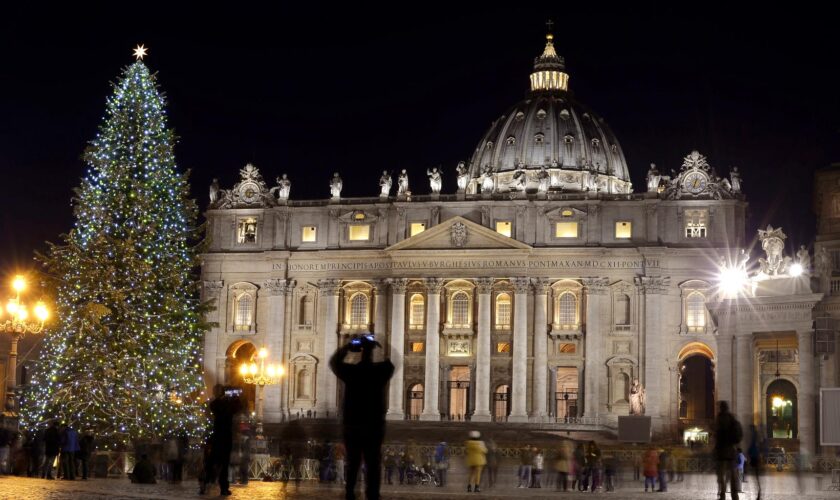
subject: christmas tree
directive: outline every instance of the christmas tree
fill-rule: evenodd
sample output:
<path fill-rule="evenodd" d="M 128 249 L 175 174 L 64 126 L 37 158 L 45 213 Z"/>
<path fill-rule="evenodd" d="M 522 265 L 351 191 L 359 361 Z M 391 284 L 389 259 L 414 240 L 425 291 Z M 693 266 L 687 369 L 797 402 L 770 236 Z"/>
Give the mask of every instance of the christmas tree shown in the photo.
<path fill-rule="evenodd" d="M 196 224 L 198 208 L 189 195 L 187 176 L 177 171 L 173 152 L 174 136 L 166 122 L 165 101 L 157 87 L 155 78 L 135 50 L 138 60 L 124 70 L 106 104 L 106 113 L 97 135 L 83 155 L 88 168 L 73 200 L 76 223 L 61 245 L 52 245 L 42 261 L 56 297 L 56 322 L 46 337 L 30 392 L 23 397 L 22 423 L 33 429 L 51 418 L 83 428 L 91 428 L 99 440 L 113 445 L 174 435 L 200 436 L 206 425 L 203 395 L 201 343 L 205 327 L 195 274 L 202 230 Z"/>

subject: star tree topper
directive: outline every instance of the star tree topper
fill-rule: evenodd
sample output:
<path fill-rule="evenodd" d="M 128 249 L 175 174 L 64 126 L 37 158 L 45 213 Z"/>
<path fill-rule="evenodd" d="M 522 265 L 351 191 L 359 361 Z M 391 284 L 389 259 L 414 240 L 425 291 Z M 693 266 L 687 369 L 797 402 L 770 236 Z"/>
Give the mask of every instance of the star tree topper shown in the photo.
<path fill-rule="evenodd" d="M 143 44 L 139 44 L 134 50 L 133 54 L 136 58 L 138 61 L 143 59 L 143 57 L 147 55 L 147 48 L 145 48 Z"/>

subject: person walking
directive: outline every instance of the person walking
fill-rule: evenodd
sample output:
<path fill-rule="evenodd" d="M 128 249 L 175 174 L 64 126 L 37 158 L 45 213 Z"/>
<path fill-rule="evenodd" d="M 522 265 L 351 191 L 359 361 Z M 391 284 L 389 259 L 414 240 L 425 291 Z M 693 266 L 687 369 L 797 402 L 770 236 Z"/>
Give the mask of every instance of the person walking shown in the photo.
<path fill-rule="evenodd" d="M 76 455 L 80 465 L 82 480 L 87 480 L 89 475 L 89 463 L 91 455 L 94 450 L 94 437 L 91 429 L 86 429 L 85 431 L 79 440 L 79 449 Z"/>
<path fill-rule="evenodd" d="M 346 500 L 355 500 L 355 488 L 362 460 L 364 456 L 366 478 L 365 476 L 366 500 L 376 500 L 380 499 L 381 465 L 381 446 L 385 435 L 386 389 L 394 371 L 394 364 L 389 360 L 373 362 L 374 349 L 382 346 L 371 336 L 364 336 L 354 339 L 337 350 L 330 359 L 330 367 L 334 374 L 344 383 L 345 391 L 343 406 L 343 429 L 347 460 L 347 469 L 345 489 Z M 361 360 L 355 364 L 345 363 L 345 358 L 350 351 L 361 353 Z"/>
<path fill-rule="evenodd" d="M 480 492 L 480 482 L 482 471 L 486 463 L 486 457 L 487 449 L 483 441 L 481 440 L 479 431 L 474 430 L 469 432 L 469 438 L 465 444 L 466 462 L 469 472 L 467 492 L 473 491 L 477 493 Z"/>
<path fill-rule="evenodd" d="M 727 487 L 729 485 L 732 500 L 738 500 L 737 472 L 735 467 L 736 451 L 736 446 L 742 440 L 742 429 L 740 423 L 729 411 L 729 404 L 722 400 L 719 404 L 719 412 L 714 425 L 714 444 L 713 455 L 716 461 L 716 469 L 720 500 L 725 500 Z"/>
<path fill-rule="evenodd" d="M 75 480 L 76 474 L 76 454 L 79 450 L 78 433 L 68 424 L 63 430 L 61 442 L 61 463 L 64 480 Z"/>
<path fill-rule="evenodd" d="M 396 467 L 396 458 L 393 450 L 389 449 L 385 452 L 384 459 L 384 463 L 386 478 L 386 484 L 391 485 L 393 484 L 393 474 Z"/>
<path fill-rule="evenodd" d="M 446 484 L 447 472 L 449 465 L 449 460 L 450 454 L 448 446 L 445 441 L 441 441 L 436 447 L 435 450 L 434 459 L 436 472 L 438 479 L 438 486 L 443 488 Z"/>
<path fill-rule="evenodd" d="M 557 491 L 567 491 L 568 481 L 568 477 L 570 469 L 569 442 L 565 441 L 559 446 L 554 464 L 555 471 L 557 472 L 557 478 L 556 487 Z"/>
<path fill-rule="evenodd" d="M 643 471 L 645 492 L 647 492 L 649 486 L 651 491 L 655 491 L 656 481 L 658 470 L 659 458 L 655 449 L 652 445 L 645 453 L 642 459 L 642 467 Z"/>
<path fill-rule="evenodd" d="M 762 495 L 761 488 L 761 476 L 763 471 L 764 461 L 762 442 L 759 431 L 755 425 L 750 425 L 749 429 L 750 435 L 750 443 L 748 448 L 749 464 L 755 477 L 757 493 L 757 500 L 761 500 Z"/>
<path fill-rule="evenodd" d="M 601 459 L 601 451 L 596 442 L 591 440 L 587 448 L 586 461 L 586 466 L 591 482 L 591 487 L 590 491 L 594 493 L 600 485 L 601 479 L 600 475 Z"/>
<path fill-rule="evenodd" d="M 605 489 L 608 492 L 614 491 L 615 487 L 615 479 L 617 467 L 617 461 L 615 457 L 611 455 L 604 458 Z"/>
<path fill-rule="evenodd" d="M 670 462 L 670 458 L 668 453 L 666 449 L 662 449 L 659 455 L 658 473 L 659 479 L 659 485 L 658 492 L 667 492 L 668 477 Z"/>
<path fill-rule="evenodd" d="M 498 472 L 498 450 L 494 441 L 491 437 L 486 443 L 487 449 L 486 459 L 487 479 L 488 487 L 491 488 L 496 484 Z"/>
<path fill-rule="evenodd" d="M 44 435 L 44 455 L 45 455 L 41 477 L 49 480 L 53 480 L 53 469 L 56 458 L 60 454 L 61 440 L 61 435 L 57 423 L 52 420 Z"/>
<path fill-rule="evenodd" d="M 739 446 L 736 451 L 736 465 L 738 484 L 738 492 L 743 493 L 742 486 L 745 481 L 745 477 L 744 475 L 745 469 L 746 457 L 741 448 Z"/>
<path fill-rule="evenodd" d="M 532 449 L 533 457 L 533 477 L 531 487 L 534 488 L 541 488 L 541 477 L 543 472 L 544 464 L 544 457 L 541 451 L 534 447 Z"/>
<path fill-rule="evenodd" d="M 518 488 L 526 488 L 530 486 L 533 458 L 533 456 L 530 445 L 526 445 L 520 452 L 520 457 L 519 480 Z"/>
<path fill-rule="evenodd" d="M 209 407 L 213 417 L 213 429 L 210 438 L 210 464 L 213 470 L 207 477 L 208 481 L 215 475 L 218 480 L 221 496 L 228 496 L 232 494 L 229 487 L 229 473 L 233 443 L 234 426 L 233 422 L 234 418 L 241 410 L 243 406 L 239 393 L 234 392 L 226 393 L 222 385 L 217 384 L 214 388 L 214 399 L 210 403 Z M 204 481 L 199 493 L 204 493 L 209 483 Z"/>
<path fill-rule="evenodd" d="M 345 468 L 346 470 L 346 450 L 344 444 L 338 441 L 334 446 L 333 451 L 336 474 L 336 482 L 342 485 L 346 483 Z"/>
<path fill-rule="evenodd" d="M 575 448 L 571 463 L 573 476 L 571 490 L 585 491 L 586 487 L 583 482 L 585 455 L 586 455 L 583 443 L 578 443 Z"/>

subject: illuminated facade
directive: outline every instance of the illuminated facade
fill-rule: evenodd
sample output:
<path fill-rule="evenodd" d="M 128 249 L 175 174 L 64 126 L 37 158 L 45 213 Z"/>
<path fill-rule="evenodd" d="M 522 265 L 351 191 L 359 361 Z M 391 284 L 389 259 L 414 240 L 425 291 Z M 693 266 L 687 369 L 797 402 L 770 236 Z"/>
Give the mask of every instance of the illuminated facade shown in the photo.
<path fill-rule="evenodd" d="M 206 214 L 211 245 L 202 262 L 203 295 L 217 307 L 208 319 L 218 325 L 206 336 L 205 362 L 208 383 L 235 383 L 240 350 L 264 345 L 286 366 L 288 377 L 278 386 L 265 389 L 265 421 L 277 422 L 301 412 L 336 415 L 342 390 L 326 364 L 330 355 L 353 335 L 372 331 L 398 366 L 390 387 L 388 418 L 402 419 L 556 423 L 559 428 L 615 430 L 618 416 L 628 414 L 630 385 L 638 378 L 647 390 L 646 410 L 658 435 L 681 436 L 685 428 L 708 427 L 715 400 L 729 400 L 743 421 L 765 422 L 766 365 L 799 349 L 798 361 L 780 360 L 783 373 L 801 394 L 814 385 L 813 363 L 802 363 L 802 344 L 811 330 L 811 311 L 820 298 L 797 278 L 800 288 L 757 287 L 771 296 L 752 299 L 755 307 L 767 307 L 767 316 L 746 310 L 740 298 L 718 301 L 720 267 L 747 264 L 737 249 L 745 247 L 745 204 L 737 171 L 721 179 L 697 151 L 688 154 L 676 177 L 663 176 L 651 165 L 644 192 L 634 192 L 621 146 L 604 121 L 566 92 L 569 78 L 549 36 L 544 53 L 535 62 L 531 93 L 495 122 L 479 142 L 469 163 L 457 166 L 458 178 L 444 179 L 444 192 L 416 196 L 407 189 L 383 197 L 392 182 L 385 178 L 370 198 L 341 198 L 339 186 L 321 200 L 294 200 L 294 191 L 278 198 L 252 165 L 241 170 L 242 182 L 217 194 Z M 810 415 L 799 405 L 799 429 Z"/>

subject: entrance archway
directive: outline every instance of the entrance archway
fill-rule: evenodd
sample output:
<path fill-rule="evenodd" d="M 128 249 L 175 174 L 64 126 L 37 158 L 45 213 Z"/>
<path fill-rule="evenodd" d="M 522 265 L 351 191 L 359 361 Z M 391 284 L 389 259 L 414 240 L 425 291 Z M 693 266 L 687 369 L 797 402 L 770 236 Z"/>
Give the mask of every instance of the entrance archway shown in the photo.
<path fill-rule="evenodd" d="M 448 396 L 449 403 L 448 408 L 448 415 L 450 420 L 466 420 L 469 414 L 470 382 L 470 370 L 469 366 L 451 366 L 449 375 L 448 388 L 449 393 Z"/>
<path fill-rule="evenodd" d="M 494 421 L 502 422 L 506 422 L 510 412 L 510 385 L 500 385 L 495 389 L 493 396 L 493 417 Z"/>
<path fill-rule="evenodd" d="M 679 416 L 683 429 L 690 427 L 699 428 L 704 428 L 714 420 L 715 385 L 714 358 L 713 352 L 706 344 L 694 342 L 683 347 L 679 354 Z"/>
<path fill-rule="evenodd" d="M 766 393 L 766 419 L 769 438 L 780 439 L 797 439 L 798 415 L 798 400 L 796 387 L 790 381 L 783 379 L 777 379 L 768 386 Z"/>
<path fill-rule="evenodd" d="M 257 350 L 251 342 L 243 341 L 237 341 L 228 348 L 225 366 L 225 385 L 231 387 L 241 388 L 248 414 L 251 415 L 256 411 L 256 389 L 254 385 L 244 383 L 242 376 L 239 372 L 239 367 L 243 364 L 256 360 Z"/>

